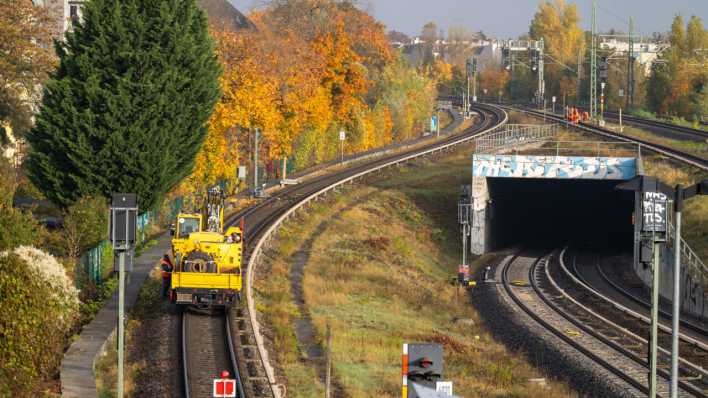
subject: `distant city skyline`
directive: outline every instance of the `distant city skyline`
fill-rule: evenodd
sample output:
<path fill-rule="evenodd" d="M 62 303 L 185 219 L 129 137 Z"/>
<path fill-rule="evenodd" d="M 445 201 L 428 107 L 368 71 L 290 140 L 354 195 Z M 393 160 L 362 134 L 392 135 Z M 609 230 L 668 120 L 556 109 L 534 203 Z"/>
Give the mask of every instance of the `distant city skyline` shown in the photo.
<path fill-rule="evenodd" d="M 396 30 L 411 36 L 419 35 L 422 25 L 430 21 L 435 22 L 441 30 L 446 31 L 452 26 L 463 26 L 474 31 L 482 30 L 486 34 L 500 38 L 512 38 L 528 32 L 529 24 L 538 8 L 539 1 L 534 0 L 383 0 L 358 0 L 360 6 L 369 11 L 379 20 L 385 24 L 387 30 Z M 636 31 L 643 35 L 649 35 L 654 32 L 667 32 L 675 15 L 681 13 L 686 21 L 692 14 L 703 18 L 704 25 L 708 22 L 708 0 L 674 0 L 670 2 L 654 0 L 598 0 L 598 29 L 605 31 L 612 29 L 627 31 L 629 16 L 634 16 Z M 581 20 L 581 28 L 589 31 L 592 0 L 568 1 L 577 4 Z M 242 12 L 247 13 L 253 8 L 263 5 L 268 0 L 229 0 Z"/>

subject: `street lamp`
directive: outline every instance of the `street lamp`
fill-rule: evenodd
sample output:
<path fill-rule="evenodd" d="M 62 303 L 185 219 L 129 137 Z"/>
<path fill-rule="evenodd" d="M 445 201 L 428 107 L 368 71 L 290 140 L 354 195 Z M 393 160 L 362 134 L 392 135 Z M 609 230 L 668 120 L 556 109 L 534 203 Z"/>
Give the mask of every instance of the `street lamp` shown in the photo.
<path fill-rule="evenodd" d="M 604 126 L 604 91 L 606 83 L 605 82 L 601 82 L 600 86 L 601 86 L 600 106 L 600 115 L 601 125 Z"/>
<path fill-rule="evenodd" d="M 699 183 L 686 188 L 684 188 L 679 184 L 676 186 L 674 196 L 675 224 L 674 247 L 674 271 L 672 309 L 672 344 L 671 367 L 671 385 L 670 392 L 671 398 L 676 398 L 678 395 L 678 384 L 679 328 L 680 306 L 680 270 L 681 218 L 683 206 L 683 202 L 697 195 L 708 195 L 708 178 Z"/>

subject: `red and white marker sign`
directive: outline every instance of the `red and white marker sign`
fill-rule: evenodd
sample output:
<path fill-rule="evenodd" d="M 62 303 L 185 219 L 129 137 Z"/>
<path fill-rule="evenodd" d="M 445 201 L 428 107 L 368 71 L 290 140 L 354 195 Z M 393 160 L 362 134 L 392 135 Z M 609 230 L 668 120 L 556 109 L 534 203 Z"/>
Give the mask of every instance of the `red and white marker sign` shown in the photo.
<path fill-rule="evenodd" d="M 229 376 L 229 372 L 225 371 L 221 375 L 222 379 L 215 379 L 213 382 L 213 397 L 218 398 L 236 398 L 236 380 L 226 378 Z"/>

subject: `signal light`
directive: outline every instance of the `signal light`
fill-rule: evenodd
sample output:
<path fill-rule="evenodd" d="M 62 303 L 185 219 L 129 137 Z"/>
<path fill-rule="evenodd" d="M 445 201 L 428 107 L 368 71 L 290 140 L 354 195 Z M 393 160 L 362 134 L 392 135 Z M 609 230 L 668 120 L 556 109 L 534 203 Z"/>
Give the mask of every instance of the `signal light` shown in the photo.
<path fill-rule="evenodd" d="M 426 369 L 432 366 L 433 365 L 433 361 L 426 357 L 424 357 L 419 361 L 419 365 L 423 368 L 427 368 Z"/>

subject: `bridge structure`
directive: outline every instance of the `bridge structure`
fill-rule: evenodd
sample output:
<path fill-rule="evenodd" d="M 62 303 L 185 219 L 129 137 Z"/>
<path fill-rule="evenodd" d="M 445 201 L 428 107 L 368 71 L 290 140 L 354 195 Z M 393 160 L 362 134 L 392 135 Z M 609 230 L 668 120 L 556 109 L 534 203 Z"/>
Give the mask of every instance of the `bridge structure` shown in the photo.
<path fill-rule="evenodd" d="M 500 248 L 531 242 L 537 244 L 602 242 L 602 246 L 633 248 L 633 269 L 645 286 L 650 287 L 652 279 L 651 267 L 641 261 L 641 221 L 647 211 L 640 192 L 623 192 L 617 189 L 618 185 L 644 174 L 641 146 L 624 142 L 574 141 L 553 141 L 558 125 L 508 125 L 505 130 L 477 139 L 476 151 L 471 158 L 472 179 L 469 193 L 466 213 L 470 218 L 463 234 L 464 243 L 472 254 L 483 254 Z M 703 319 L 708 319 L 708 293 L 705 289 L 708 269 L 685 241 L 681 241 L 681 311 Z M 669 244 L 661 246 L 660 281 L 660 295 L 667 300 L 672 300 L 674 251 L 671 214 L 667 211 Z M 672 208 L 670 197 L 666 207 Z"/>

